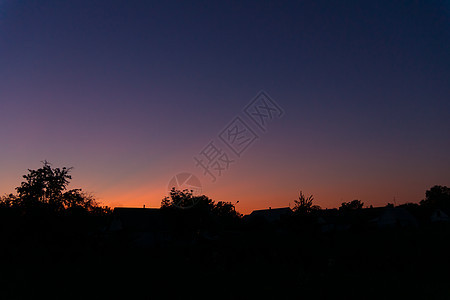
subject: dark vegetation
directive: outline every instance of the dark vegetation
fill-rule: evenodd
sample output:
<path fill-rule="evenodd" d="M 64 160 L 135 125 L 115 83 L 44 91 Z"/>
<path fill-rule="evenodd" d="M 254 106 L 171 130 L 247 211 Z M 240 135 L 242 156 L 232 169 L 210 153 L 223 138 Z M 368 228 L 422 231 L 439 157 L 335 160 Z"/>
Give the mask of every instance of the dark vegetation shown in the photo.
<path fill-rule="evenodd" d="M 358 199 L 344 204 L 337 210 L 325 210 L 313 204 L 315 198 L 300 193 L 292 214 L 282 214 L 275 221 L 262 217 L 279 211 L 274 209 L 243 217 L 230 202 L 216 202 L 203 195 L 195 196 L 189 191 L 172 190 L 170 196 L 162 200 L 161 209 L 117 209 L 113 212 L 107 207 L 99 205 L 92 196 L 79 189 L 67 190 L 70 178 L 70 168 L 53 168 L 45 161 L 41 169 L 29 171 L 15 194 L 3 196 L 0 202 L 0 265 L 1 299 L 105 299 L 109 298 L 142 299 L 190 299 L 194 298 L 233 299 L 351 298 L 358 299 L 447 299 L 450 295 L 449 277 L 450 255 L 450 222 L 444 218 L 438 218 L 433 221 L 432 217 L 450 213 L 450 188 L 436 185 L 426 192 L 425 199 L 418 204 L 410 203 L 395 207 L 391 205 L 385 208 L 364 208 L 364 203 Z M 382 223 L 385 212 L 389 218 L 401 211 L 397 223 Z M 416 220 L 418 224 L 401 221 L 406 212 Z M 179 208 L 191 203 L 196 204 L 188 209 Z"/>

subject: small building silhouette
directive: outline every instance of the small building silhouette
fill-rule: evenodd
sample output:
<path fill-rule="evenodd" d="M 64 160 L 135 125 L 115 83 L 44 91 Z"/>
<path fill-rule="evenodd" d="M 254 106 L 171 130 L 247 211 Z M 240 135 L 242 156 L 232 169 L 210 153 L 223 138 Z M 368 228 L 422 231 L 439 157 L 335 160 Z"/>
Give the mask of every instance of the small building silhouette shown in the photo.
<path fill-rule="evenodd" d="M 168 230 L 169 224 L 167 217 L 160 209 L 150 208 L 130 208 L 120 207 L 113 210 L 113 217 L 109 229 L 110 232 L 120 233 L 126 236 L 134 246 L 153 246 L 161 243 L 165 241 L 169 238 Z"/>
<path fill-rule="evenodd" d="M 415 217 L 409 213 L 406 209 L 396 207 L 396 208 L 387 207 L 378 217 L 372 220 L 379 228 L 405 227 L 418 227 L 418 223 Z"/>
<path fill-rule="evenodd" d="M 450 219 L 447 213 L 440 209 L 435 209 L 432 213 L 430 217 L 430 221 L 434 223 L 439 222 L 449 222 L 450 220 Z"/>
<path fill-rule="evenodd" d="M 245 217 L 249 220 L 259 218 L 263 219 L 269 222 L 279 221 L 283 218 L 288 217 L 292 215 L 292 210 L 288 207 L 285 207 L 281 208 L 276 208 L 272 209 L 272 208 L 259 210 L 255 210 L 249 215 Z"/>

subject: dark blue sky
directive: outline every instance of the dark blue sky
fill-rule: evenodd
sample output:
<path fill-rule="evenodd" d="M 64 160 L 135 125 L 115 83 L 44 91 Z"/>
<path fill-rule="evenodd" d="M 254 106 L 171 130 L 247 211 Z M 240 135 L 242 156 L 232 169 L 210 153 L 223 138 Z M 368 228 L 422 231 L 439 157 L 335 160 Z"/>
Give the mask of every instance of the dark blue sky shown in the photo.
<path fill-rule="evenodd" d="M 368 204 L 383 205 L 395 196 L 399 202 L 419 201 L 426 189 L 435 184 L 450 185 L 450 1 L 284 1 L 188 1 L 4 1 L 0 2 L 0 137 L 2 141 L 0 163 L 0 191 L 6 193 L 18 185 L 26 168 L 36 168 L 44 158 L 56 165 L 74 166 L 74 183 L 92 192 L 109 205 L 159 205 L 171 176 L 181 171 L 193 172 L 201 179 L 205 193 L 217 200 L 239 201 L 243 211 L 270 206 L 284 206 L 293 201 L 299 189 L 315 195 L 319 205 L 331 207 L 358 197 Z M 217 182 L 211 183 L 194 164 L 192 158 L 229 123 L 260 90 L 265 90 L 286 112 Z"/>

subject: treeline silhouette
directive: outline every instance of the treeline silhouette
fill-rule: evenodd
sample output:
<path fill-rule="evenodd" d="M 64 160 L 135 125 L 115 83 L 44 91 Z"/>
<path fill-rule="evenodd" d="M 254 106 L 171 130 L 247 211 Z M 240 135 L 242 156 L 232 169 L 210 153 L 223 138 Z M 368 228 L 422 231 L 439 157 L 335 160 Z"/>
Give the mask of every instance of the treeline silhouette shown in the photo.
<path fill-rule="evenodd" d="M 71 177 L 69 168 L 54 168 L 47 162 L 43 162 L 42 168 L 28 171 L 15 194 L 3 196 L 0 201 L 0 285 L 3 299 L 79 299 L 102 298 L 152 299 L 193 298 L 236 299 L 348 298 L 367 299 L 430 298 L 445 299 L 450 295 L 449 274 L 445 271 L 450 264 L 450 223 L 448 217 L 450 206 L 450 189 L 444 186 L 434 186 L 425 192 L 425 199 L 419 203 L 409 203 L 397 206 L 389 204 L 385 207 L 366 207 L 361 200 L 345 202 L 337 209 L 323 209 L 314 204 L 314 197 L 300 192 L 292 208 L 273 208 L 256 211 L 243 217 L 231 202 L 215 201 L 204 195 L 197 196 L 188 190 L 180 191 L 172 188 L 169 196 L 162 199 L 160 209 L 136 208 L 117 208 L 113 210 L 99 204 L 93 197 L 79 189 L 67 190 Z"/>

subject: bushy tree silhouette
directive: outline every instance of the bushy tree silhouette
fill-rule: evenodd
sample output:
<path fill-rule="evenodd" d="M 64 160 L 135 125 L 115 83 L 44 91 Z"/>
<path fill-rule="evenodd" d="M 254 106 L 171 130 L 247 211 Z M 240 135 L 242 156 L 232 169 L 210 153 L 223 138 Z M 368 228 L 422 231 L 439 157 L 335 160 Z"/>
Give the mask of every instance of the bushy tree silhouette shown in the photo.
<path fill-rule="evenodd" d="M 424 200 L 420 201 L 420 205 L 424 207 L 431 208 L 440 208 L 449 209 L 450 207 L 450 189 L 446 186 L 435 185 L 433 187 L 426 191 L 426 197 Z"/>
<path fill-rule="evenodd" d="M 220 201 L 213 205 L 212 213 L 220 217 L 240 217 L 241 215 L 235 209 L 235 205 L 230 202 L 228 202 Z"/>
<path fill-rule="evenodd" d="M 229 202 L 220 201 L 216 203 L 211 199 L 204 195 L 195 196 L 192 191 L 186 189 L 184 190 L 179 190 L 172 188 L 170 192 L 170 196 L 163 198 L 161 202 L 161 209 L 190 209 L 196 211 L 202 211 L 220 217 L 238 217 L 242 216 L 235 210 L 235 205 Z"/>
<path fill-rule="evenodd" d="M 100 206 L 95 200 L 93 196 L 86 193 L 79 189 L 66 190 L 71 178 L 69 174 L 72 168 L 62 167 L 64 168 L 52 168 L 50 162 L 44 161 L 42 167 L 36 170 L 28 170 L 29 174 L 23 175 L 24 180 L 16 189 L 17 195 L 11 194 L 0 199 L 0 206 L 18 208 L 23 211 L 29 213 L 44 210 L 48 212 L 55 213 L 69 211 L 73 211 L 103 214 L 109 212 L 110 208 Z"/>
<path fill-rule="evenodd" d="M 27 170 L 30 172 L 22 177 L 25 179 L 20 186 L 16 188 L 18 195 L 19 205 L 24 208 L 33 208 L 44 204 L 50 207 L 54 210 L 59 210 L 64 207 L 63 192 L 66 188 L 71 178 L 69 174 L 71 168 L 51 168 L 50 164 L 45 160 L 42 167 L 36 170 Z"/>
<path fill-rule="evenodd" d="M 170 196 L 163 198 L 161 204 L 161 208 L 176 208 L 183 209 L 192 208 L 196 205 L 197 209 L 201 208 L 206 208 L 212 211 L 213 205 L 213 201 L 204 195 L 198 196 L 193 195 L 193 191 L 187 189 L 183 190 L 179 190 L 172 188 L 170 192 Z"/>
<path fill-rule="evenodd" d="M 362 209 L 364 204 L 362 201 L 356 199 L 350 202 L 343 202 L 340 207 L 339 210 L 347 211 L 356 210 Z"/>

